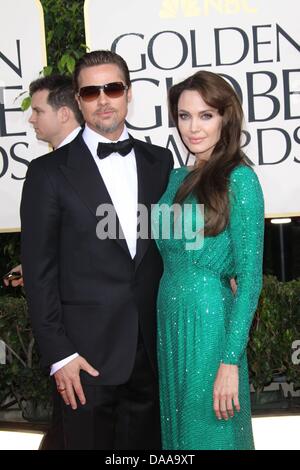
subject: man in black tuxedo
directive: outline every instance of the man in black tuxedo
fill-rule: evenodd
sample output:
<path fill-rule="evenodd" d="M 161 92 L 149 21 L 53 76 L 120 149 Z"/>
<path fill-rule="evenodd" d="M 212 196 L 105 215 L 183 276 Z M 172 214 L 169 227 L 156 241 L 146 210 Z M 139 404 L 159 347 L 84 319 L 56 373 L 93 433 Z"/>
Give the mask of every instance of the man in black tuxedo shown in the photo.
<path fill-rule="evenodd" d="M 74 79 L 78 103 L 87 125 L 73 142 L 30 163 L 24 186 L 21 207 L 23 272 L 33 329 L 42 355 L 42 364 L 50 366 L 62 399 L 66 449 L 159 449 L 160 443 L 159 403 L 156 369 L 156 296 L 162 269 L 162 262 L 154 241 L 150 236 L 150 206 L 158 201 L 166 187 L 173 164 L 171 151 L 136 140 L 129 136 L 125 124 L 128 103 L 131 99 L 131 86 L 127 64 L 120 56 L 109 51 L 94 51 L 83 56 L 76 65 Z M 148 227 L 148 237 L 137 237 L 138 231 L 145 233 L 145 227 L 138 227 L 138 203 L 146 207 L 148 216 L 141 221 Z M 116 227 L 105 225 L 108 210 L 111 220 L 116 220 Z"/>
<path fill-rule="evenodd" d="M 74 94 L 72 78 L 64 75 L 54 74 L 43 77 L 40 77 L 30 83 L 29 88 L 29 94 L 31 98 L 31 107 L 32 111 L 29 120 L 35 130 L 37 139 L 47 142 L 54 150 L 72 141 L 80 131 L 83 123 L 83 119 Z M 64 447 L 64 442 L 62 426 L 61 399 L 54 387 L 53 398 L 53 411 L 50 425 L 42 441 L 40 448 L 42 450 L 62 450 Z M 22 264 L 12 268 L 10 272 L 17 273 L 19 277 L 12 276 L 4 280 L 4 284 L 8 286 L 10 282 L 13 287 L 24 286 L 22 274 Z"/>

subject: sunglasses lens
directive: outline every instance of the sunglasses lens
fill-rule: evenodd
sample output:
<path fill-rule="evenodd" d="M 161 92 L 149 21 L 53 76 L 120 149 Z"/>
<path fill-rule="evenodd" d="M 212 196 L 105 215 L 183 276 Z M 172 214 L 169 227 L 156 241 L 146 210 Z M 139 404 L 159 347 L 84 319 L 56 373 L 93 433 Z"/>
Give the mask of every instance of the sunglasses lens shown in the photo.
<path fill-rule="evenodd" d="M 121 82 L 113 82 L 100 86 L 93 85 L 80 88 L 79 95 L 84 101 L 89 102 L 96 100 L 99 96 L 102 88 L 107 96 L 111 98 L 117 98 L 122 96 L 124 92 L 128 87 Z"/>
<path fill-rule="evenodd" d="M 79 92 L 79 95 L 84 101 L 89 102 L 94 100 L 97 99 L 100 93 L 100 90 L 98 86 L 85 86 L 87 87 L 82 87 Z"/>
<path fill-rule="evenodd" d="M 104 86 L 104 91 L 107 96 L 111 98 L 117 98 L 122 96 L 126 87 L 122 82 L 111 82 L 113 83 L 109 83 Z"/>

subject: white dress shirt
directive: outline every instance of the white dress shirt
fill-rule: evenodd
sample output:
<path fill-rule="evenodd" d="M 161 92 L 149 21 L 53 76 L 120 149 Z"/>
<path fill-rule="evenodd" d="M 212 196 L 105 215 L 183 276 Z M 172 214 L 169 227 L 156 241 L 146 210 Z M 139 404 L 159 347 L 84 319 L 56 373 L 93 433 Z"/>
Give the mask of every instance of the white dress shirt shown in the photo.
<path fill-rule="evenodd" d="M 68 134 L 64 140 L 56 147 L 57 149 L 69 143 L 75 139 L 75 138 L 82 129 L 80 126 L 77 126 L 72 132 Z"/>
<path fill-rule="evenodd" d="M 127 244 L 131 257 L 134 258 L 136 251 L 137 223 L 137 172 L 135 156 L 133 148 L 125 157 L 115 152 L 104 159 L 99 159 L 97 152 L 98 142 L 110 143 L 111 141 L 100 135 L 86 126 L 83 132 L 83 138 L 93 157 L 110 196 L 119 219 Z M 128 139 L 129 135 L 126 127 L 124 125 L 124 129 L 118 141 Z"/>
<path fill-rule="evenodd" d="M 107 189 L 112 201 L 121 225 L 130 254 L 133 260 L 136 253 L 137 231 L 138 184 L 137 183 L 137 171 L 134 150 L 132 149 L 130 153 L 124 157 L 115 152 L 103 159 L 99 159 L 97 152 L 98 142 L 110 143 L 110 141 L 91 129 L 86 125 L 82 136 L 93 157 Z M 51 370 L 51 375 L 79 355 L 76 353 L 52 365 Z M 123 132 L 118 140 L 121 141 L 129 137 L 127 129 L 124 125 Z"/>

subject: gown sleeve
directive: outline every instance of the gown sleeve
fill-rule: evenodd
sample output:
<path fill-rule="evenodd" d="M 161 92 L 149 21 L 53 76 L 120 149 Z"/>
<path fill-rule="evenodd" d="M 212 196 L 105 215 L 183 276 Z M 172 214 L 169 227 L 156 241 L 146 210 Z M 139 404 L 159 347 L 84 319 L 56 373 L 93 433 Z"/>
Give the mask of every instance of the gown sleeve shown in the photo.
<path fill-rule="evenodd" d="M 264 224 L 264 203 L 262 191 L 258 178 L 252 169 L 245 166 L 240 166 L 231 173 L 229 189 L 230 213 L 229 225 L 237 283 L 237 291 L 235 295 L 226 333 L 225 347 L 222 362 L 226 364 L 239 364 L 247 345 L 250 327 L 256 310 L 262 285 L 262 271 Z"/>

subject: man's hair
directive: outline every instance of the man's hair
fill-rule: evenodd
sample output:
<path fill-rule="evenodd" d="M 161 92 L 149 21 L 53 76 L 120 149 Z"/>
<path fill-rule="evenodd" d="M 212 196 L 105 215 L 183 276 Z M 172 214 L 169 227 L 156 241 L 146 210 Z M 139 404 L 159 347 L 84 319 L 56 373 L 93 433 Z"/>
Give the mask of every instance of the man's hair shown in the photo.
<path fill-rule="evenodd" d="M 113 64 L 118 66 L 123 75 L 125 83 L 129 88 L 131 85 L 129 70 L 127 64 L 123 58 L 119 55 L 109 50 L 97 50 L 85 54 L 80 58 L 76 64 L 74 72 L 74 87 L 76 92 L 79 92 L 78 79 L 79 75 L 82 69 L 89 67 L 106 64 Z"/>
<path fill-rule="evenodd" d="M 35 93 L 39 91 L 45 90 L 49 91 L 49 93 L 47 101 L 50 106 L 57 110 L 63 106 L 66 106 L 72 110 L 78 123 L 81 125 L 83 124 L 84 120 L 75 98 L 75 94 L 73 86 L 73 82 L 71 77 L 55 74 L 57 75 L 51 75 L 44 77 L 39 78 L 31 82 L 29 86 L 29 93 L 31 97 Z"/>

